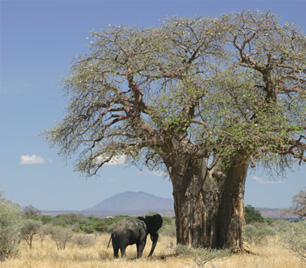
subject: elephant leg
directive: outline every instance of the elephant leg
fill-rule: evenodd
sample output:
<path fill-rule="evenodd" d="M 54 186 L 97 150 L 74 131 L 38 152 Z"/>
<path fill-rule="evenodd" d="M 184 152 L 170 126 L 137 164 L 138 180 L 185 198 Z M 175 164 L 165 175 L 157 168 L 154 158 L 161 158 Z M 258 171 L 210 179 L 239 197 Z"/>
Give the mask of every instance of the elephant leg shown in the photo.
<path fill-rule="evenodd" d="M 142 256 L 143 251 L 145 246 L 145 243 L 141 243 L 137 244 L 137 258 L 141 258 Z"/>
<path fill-rule="evenodd" d="M 119 256 L 118 254 L 119 250 L 119 247 L 115 246 L 113 246 L 114 256 L 116 258 L 120 257 Z"/>
<path fill-rule="evenodd" d="M 121 253 L 121 257 L 124 257 L 125 259 L 126 255 L 126 247 L 121 247 L 120 249 Z"/>

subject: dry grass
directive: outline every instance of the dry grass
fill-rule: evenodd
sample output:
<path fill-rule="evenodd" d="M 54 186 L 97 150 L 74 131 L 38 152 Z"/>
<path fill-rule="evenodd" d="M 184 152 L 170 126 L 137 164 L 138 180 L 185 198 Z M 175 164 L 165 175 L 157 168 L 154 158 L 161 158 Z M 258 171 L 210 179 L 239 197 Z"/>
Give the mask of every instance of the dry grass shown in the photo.
<path fill-rule="evenodd" d="M 175 239 L 161 235 L 153 257 L 149 258 L 145 257 L 140 259 L 135 259 L 136 255 L 136 246 L 129 246 L 127 249 L 127 259 L 113 259 L 112 252 L 112 248 L 107 249 L 109 235 L 103 235 L 98 237 L 94 246 L 87 248 L 80 248 L 74 244 L 68 244 L 66 249 L 58 251 L 54 242 L 48 239 L 41 244 L 39 240 L 34 240 L 33 249 L 29 250 L 25 244 L 21 244 L 20 252 L 17 256 L 0 263 L 0 268 L 86 268 L 116 268 L 120 267 L 129 268 L 194 268 L 198 267 L 221 268 L 255 268 L 259 267 L 266 268 L 282 268 L 305 267 L 301 261 L 289 251 L 277 244 L 280 244 L 275 238 L 267 240 L 267 242 L 260 246 L 256 245 L 250 247 L 250 250 L 256 254 L 244 254 L 232 255 L 221 259 L 217 259 L 207 262 L 203 261 L 200 263 L 193 256 L 183 255 L 179 256 L 175 255 L 175 250 L 172 244 L 175 244 Z M 151 243 L 149 240 L 147 246 L 144 252 L 144 256 L 148 255 Z"/>

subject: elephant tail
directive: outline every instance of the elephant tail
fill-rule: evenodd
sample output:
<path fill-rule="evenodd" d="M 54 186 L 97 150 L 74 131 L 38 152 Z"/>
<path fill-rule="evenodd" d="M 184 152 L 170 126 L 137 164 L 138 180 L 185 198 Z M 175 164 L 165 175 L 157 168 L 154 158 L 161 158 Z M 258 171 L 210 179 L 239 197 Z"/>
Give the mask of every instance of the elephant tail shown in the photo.
<path fill-rule="evenodd" d="M 109 240 L 107 248 L 109 248 L 111 240 L 112 240 L 114 234 L 111 234 L 111 236 Z"/>

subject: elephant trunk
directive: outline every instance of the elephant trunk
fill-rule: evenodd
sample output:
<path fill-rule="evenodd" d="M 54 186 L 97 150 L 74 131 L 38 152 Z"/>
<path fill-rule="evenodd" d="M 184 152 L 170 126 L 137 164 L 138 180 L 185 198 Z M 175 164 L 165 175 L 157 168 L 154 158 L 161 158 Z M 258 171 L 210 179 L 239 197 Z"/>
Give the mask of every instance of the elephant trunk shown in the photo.
<path fill-rule="evenodd" d="M 155 249 L 158 239 L 159 235 L 157 233 L 155 234 L 151 234 L 152 245 L 149 255 L 148 255 L 149 257 L 152 256 L 153 253 Z"/>

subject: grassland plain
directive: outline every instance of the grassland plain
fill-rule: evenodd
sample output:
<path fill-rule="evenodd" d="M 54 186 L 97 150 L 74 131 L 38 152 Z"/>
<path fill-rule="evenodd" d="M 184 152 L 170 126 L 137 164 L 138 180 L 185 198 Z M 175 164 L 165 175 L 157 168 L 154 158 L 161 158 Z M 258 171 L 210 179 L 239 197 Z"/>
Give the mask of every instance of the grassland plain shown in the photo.
<path fill-rule="evenodd" d="M 252 253 L 234 254 L 221 255 L 213 259 L 200 252 L 191 255 L 189 249 L 178 254 L 175 248 L 175 238 L 161 235 L 154 254 L 151 258 L 147 258 L 151 243 L 148 238 L 147 246 L 144 252 L 144 257 L 140 259 L 136 259 L 136 246 L 129 246 L 127 249 L 127 258 L 123 259 L 113 259 L 112 252 L 112 248 L 107 248 L 109 235 L 100 235 L 95 237 L 96 241 L 95 245 L 87 248 L 80 248 L 74 243 L 69 243 L 65 250 L 57 250 L 55 243 L 51 239 L 47 239 L 42 242 L 37 237 L 34 242 L 31 250 L 27 248 L 26 244 L 22 242 L 20 248 L 18 255 L 5 261 L 0 264 L 0 268 L 174 268 L 195 268 L 199 267 L 218 268 L 291 268 L 306 267 L 302 261 L 289 250 L 286 249 L 279 241 L 277 237 L 269 238 L 264 241 L 259 245 L 250 245 L 249 248 Z"/>

